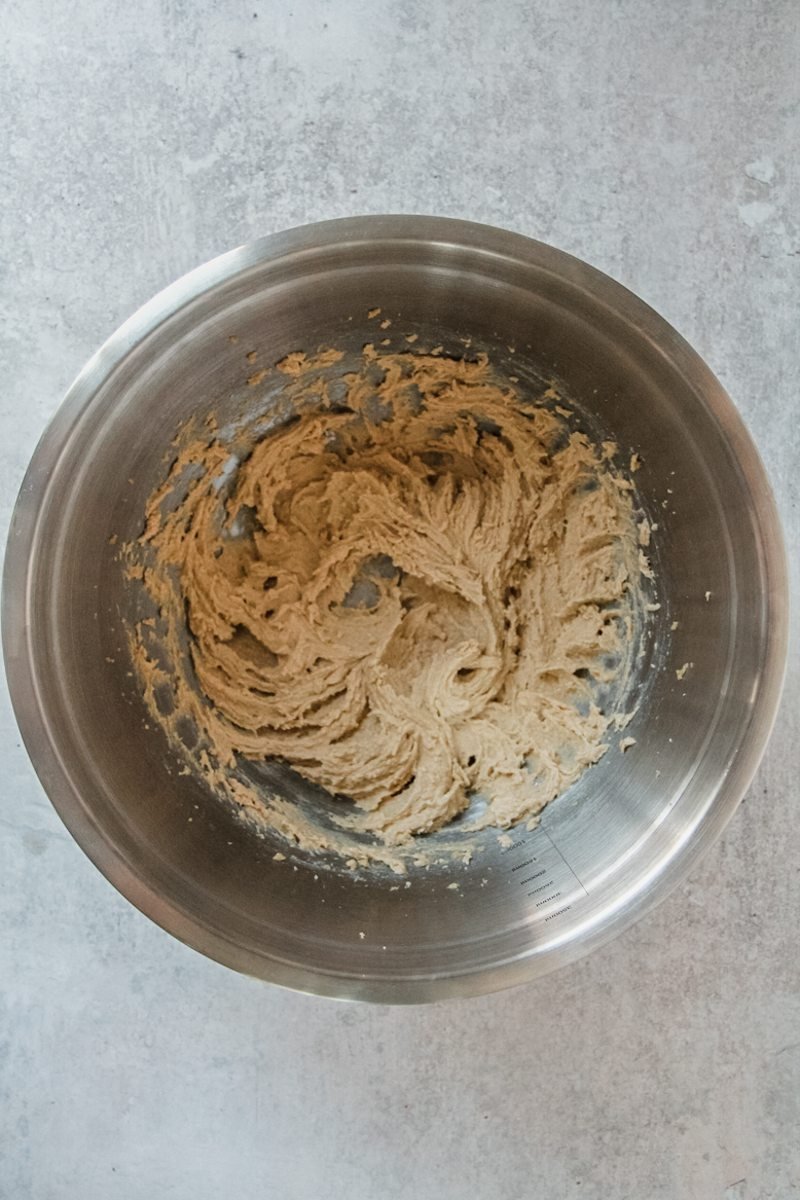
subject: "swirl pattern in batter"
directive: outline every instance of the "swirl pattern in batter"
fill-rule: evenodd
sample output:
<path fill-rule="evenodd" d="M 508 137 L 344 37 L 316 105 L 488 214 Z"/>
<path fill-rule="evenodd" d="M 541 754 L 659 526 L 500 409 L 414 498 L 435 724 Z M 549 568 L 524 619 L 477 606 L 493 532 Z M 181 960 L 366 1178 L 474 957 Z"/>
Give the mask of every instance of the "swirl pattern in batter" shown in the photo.
<path fill-rule="evenodd" d="M 379 355 L 368 346 L 356 370 L 337 375 L 335 352 L 311 360 L 298 353 L 278 363 L 294 418 L 265 436 L 254 426 L 238 433 L 236 454 L 214 431 L 187 444 L 148 507 L 140 573 L 169 635 L 172 669 L 165 673 L 149 646 L 153 630 L 137 629 L 135 657 L 152 707 L 158 686 L 170 686 L 170 726 L 188 716 L 197 732 L 200 763 L 230 771 L 239 759 L 280 759 L 341 798 L 341 825 L 398 844 L 447 824 L 473 801 L 470 826 L 506 826 L 533 817 L 603 754 L 615 706 L 600 703 L 599 688 L 620 687 L 636 651 L 640 565 L 631 484 L 612 468 L 608 454 L 549 404 L 525 402 L 482 355 L 471 361 L 408 352 Z"/>

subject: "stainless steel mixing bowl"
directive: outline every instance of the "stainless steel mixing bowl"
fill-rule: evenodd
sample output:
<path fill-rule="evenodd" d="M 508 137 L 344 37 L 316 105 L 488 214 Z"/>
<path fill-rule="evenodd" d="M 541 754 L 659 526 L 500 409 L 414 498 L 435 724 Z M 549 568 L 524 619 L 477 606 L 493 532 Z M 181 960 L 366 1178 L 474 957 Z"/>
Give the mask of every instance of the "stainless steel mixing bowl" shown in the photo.
<path fill-rule="evenodd" d="M 786 652 L 786 582 L 779 526 L 764 471 L 739 417 L 717 380 L 680 336 L 634 295 L 585 264 L 550 247 L 496 229 L 439 218 L 372 217 L 319 224 L 256 241 L 202 266 L 157 296 L 119 329 L 81 372 L 37 449 L 17 501 L 7 554 L 3 599 L 5 657 L 13 700 L 23 737 L 44 786 L 71 833 L 108 879 L 139 908 L 180 939 L 231 967 L 289 986 L 334 996 L 406 1003 L 485 992 L 528 980 L 595 947 L 631 923 L 679 882 L 730 819 L 755 769 L 775 713 Z M 624 755 L 615 747 L 546 811 L 536 831 L 515 830 L 504 846 L 492 832 L 472 862 L 412 871 L 407 882 L 381 870 L 351 873 L 297 851 L 284 862 L 272 859 L 278 844 L 249 830 L 193 776 L 180 777 L 163 734 L 149 722 L 131 675 L 121 626 L 131 602 L 113 546 L 139 534 L 145 498 L 163 476 L 169 444 L 186 415 L 241 403 L 244 347 L 258 346 L 262 363 L 320 343 L 355 348 L 376 335 L 365 314 L 377 305 L 395 324 L 457 349 L 466 335 L 507 363 L 511 345 L 520 374 L 555 375 L 595 425 L 643 460 L 638 480 L 643 501 L 659 524 L 654 548 L 662 607 L 655 617 L 660 650 L 629 732 L 637 744 Z M 295 780 L 284 786 L 312 806 Z"/>

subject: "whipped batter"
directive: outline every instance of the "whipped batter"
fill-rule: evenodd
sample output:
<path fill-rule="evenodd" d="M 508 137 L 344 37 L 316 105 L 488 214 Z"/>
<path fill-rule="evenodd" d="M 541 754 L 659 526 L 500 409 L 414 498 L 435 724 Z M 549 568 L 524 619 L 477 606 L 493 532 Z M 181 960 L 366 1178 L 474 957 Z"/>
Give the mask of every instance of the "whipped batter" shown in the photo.
<path fill-rule="evenodd" d="M 524 400 L 482 357 L 458 361 L 435 354 L 377 352 L 367 345 L 357 369 L 343 374 L 337 350 L 311 358 L 296 352 L 278 364 L 285 407 L 295 418 L 265 435 L 254 424 L 238 433 L 236 454 L 212 426 L 185 440 L 164 484 L 149 500 L 144 534 L 132 551 L 133 570 L 158 608 L 161 651 L 154 650 L 155 622 L 140 622 L 133 634 L 134 658 L 150 708 L 180 745 L 192 727 L 192 761 L 241 803 L 259 806 L 234 771 L 238 761 L 280 758 L 340 799 L 340 825 L 396 846 L 447 824 L 477 797 L 471 828 L 529 821 L 606 752 L 609 726 L 624 708 L 600 705 L 598 688 L 617 687 L 623 703 L 625 677 L 636 652 L 641 574 L 649 572 L 630 483 L 611 466 L 612 444 L 597 445 L 569 424 L 567 410 Z M 298 841 L 324 846 L 328 837 L 281 804 L 276 827 Z M 274 371 L 252 375 L 253 387 L 261 384 Z"/>

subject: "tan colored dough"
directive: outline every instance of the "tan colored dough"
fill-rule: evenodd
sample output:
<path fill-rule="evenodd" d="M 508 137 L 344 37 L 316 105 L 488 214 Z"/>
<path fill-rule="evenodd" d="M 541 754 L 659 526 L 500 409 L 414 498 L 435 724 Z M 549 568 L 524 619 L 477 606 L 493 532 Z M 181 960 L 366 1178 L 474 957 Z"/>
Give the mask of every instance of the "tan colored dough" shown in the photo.
<path fill-rule="evenodd" d="M 217 780 L 229 777 L 239 755 L 256 761 L 280 756 L 308 778 L 342 798 L 341 827 L 373 832 L 391 846 L 445 825 L 477 794 L 487 802 L 474 827 L 529 820 L 603 754 L 611 712 L 598 708 L 596 685 L 622 683 L 631 659 L 638 571 L 649 571 L 627 481 L 614 473 L 607 442 L 600 449 L 548 406 L 524 404 L 483 357 L 468 362 L 412 352 L 378 355 L 370 345 L 357 371 L 336 379 L 336 351 L 311 360 L 298 351 L 279 363 L 285 399 L 300 419 L 259 439 L 251 429 L 252 451 L 238 463 L 213 429 L 188 443 L 148 506 L 145 534 L 134 552 L 145 587 L 160 609 L 164 653 L 153 652 L 153 632 L 140 624 L 134 635 L 135 657 L 151 709 L 165 685 L 170 691 L 167 724 L 176 739 L 181 716 L 194 722 L 200 736 L 200 760 Z M 282 806 L 281 831 L 308 842 L 308 827 Z M 191 668 L 180 645 L 188 627 Z M 242 782 L 229 789 L 242 801 Z"/>

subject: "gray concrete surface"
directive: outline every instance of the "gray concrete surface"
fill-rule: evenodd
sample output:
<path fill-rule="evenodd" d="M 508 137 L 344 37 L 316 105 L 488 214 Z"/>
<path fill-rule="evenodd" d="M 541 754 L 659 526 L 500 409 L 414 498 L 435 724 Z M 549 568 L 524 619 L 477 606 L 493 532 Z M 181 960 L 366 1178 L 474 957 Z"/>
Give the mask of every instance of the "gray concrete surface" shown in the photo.
<path fill-rule="evenodd" d="M 539 3 L 393 0 L 140 0 L 3 0 L 0 81 L 2 296 L 0 300 L 0 515 L 5 526 L 29 453 L 74 372 L 123 317 L 178 273 L 251 236 L 325 216 L 374 211 L 429 211 L 475 218 L 527 232 L 587 258 L 643 295 L 697 346 L 741 406 L 773 477 L 792 553 L 798 553 L 800 226 L 800 8 L 795 0 L 543 0 Z M 236 976 L 183 948 L 129 907 L 95 871 L 60 826 L 30 768 L 4 697 L 0 802 L 0 1197 L 4 1200 L 134 1200 L 235 1197 L 459 1200 L 469 1195 L 529 1200 L 787 1200 L 800 1193 L 800 837 L 798 817 L 798 664 L 795 642 L 783 712 L 748 801 L 699 871 L 655 913 L 605 950 L 540 984 L 495 997 L 419 1010 L 366 1009 L 293 995 Z"/>

